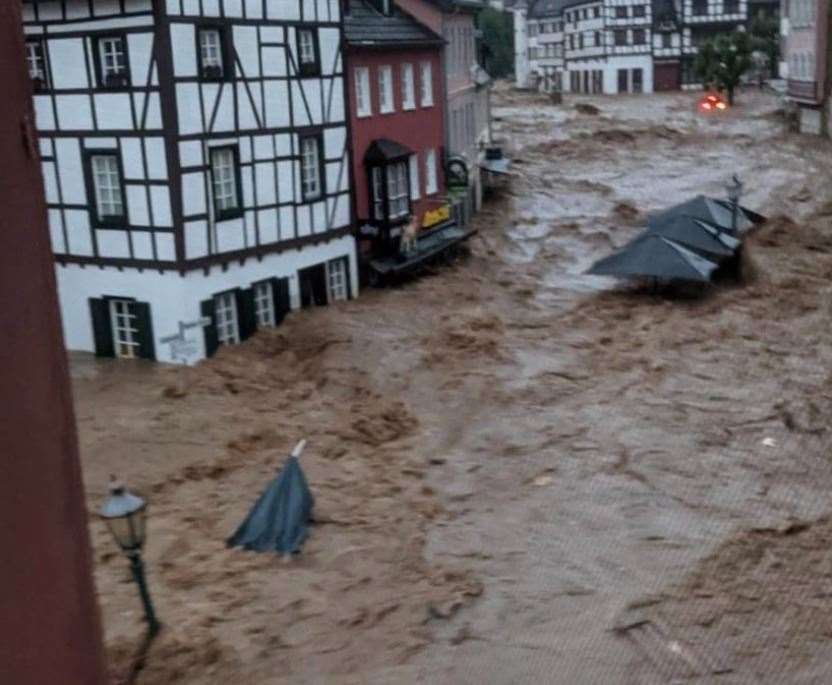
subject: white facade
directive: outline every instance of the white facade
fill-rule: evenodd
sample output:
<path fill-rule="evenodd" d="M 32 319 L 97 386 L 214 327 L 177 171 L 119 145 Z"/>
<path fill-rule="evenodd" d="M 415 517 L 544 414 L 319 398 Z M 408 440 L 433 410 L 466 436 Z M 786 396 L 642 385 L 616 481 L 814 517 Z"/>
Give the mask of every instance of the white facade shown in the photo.
<path fill-rule="evenodd" d="M 102 303 L 112 297 L 136 302 L 147 355 L 167 359 L 159 339 L 177 331 L 174 319 L 193 320 L 214 296 L 233 288 L 243 291 L 242 307 L 249 307 L 252 284 L 276 278 L 282 299 L 275 307 L 301 306 L 300 281 L 304 280 L 304 302 L 341 299 L 343 286 L 326 296 L 328 273 L 348 266 L 349 295 L 357 294 L 355 248 L 352 236 L 348 146 L 341 52 L 340 4 L 338 0 L 231 0 L 103 1 L 69 0 L 63 3 L 23 3 L 28 63 L 37 87 L 34 100 L 66 338 L 69 348 L 101 352 Z M 317 266 L 304 276 L 298 270 Z M 340 271 L 332 284 L 345 280 Z"/>

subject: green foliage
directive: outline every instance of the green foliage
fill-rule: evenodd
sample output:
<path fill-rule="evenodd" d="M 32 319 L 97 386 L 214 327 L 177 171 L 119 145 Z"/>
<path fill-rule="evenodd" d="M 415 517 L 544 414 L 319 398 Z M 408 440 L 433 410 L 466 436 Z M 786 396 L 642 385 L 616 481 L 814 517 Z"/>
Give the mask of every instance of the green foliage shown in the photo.
<path fill-rule="evenodd" d="M 479 15 L 478 23 L 483 35 L 483 43 L 486 53 L 486 67 L 492 77 L 497 78 L 505 77 L 511 74 L 514 68 L 513 22 L 511 13 L 501 12 L 489 7 L 483 10 Z"/>
<path fill-rule="evenodd" d="M 780 56 L 780 29 L 778 19 L 771 17 L 758 17 L 752 23 L 749 32 L 751 36 L 753 50 L 758 51 L 764 54 L 766 58 L 768 68 L 771 74 L 776 73 L 776 69 Z"/>
<path fill-rule="evenodd" d="M 753 46 L 752 39 L 748 33 L 738 31 L 719 35 L 706 41 L 700 47 L 694 65 L 695 72 L 702 81 L 706 88 L 715 87 L 727 93 L 729 103 L 733 105 L 735 88 L 740 84 L 740 79 L 751 67 Z"/>

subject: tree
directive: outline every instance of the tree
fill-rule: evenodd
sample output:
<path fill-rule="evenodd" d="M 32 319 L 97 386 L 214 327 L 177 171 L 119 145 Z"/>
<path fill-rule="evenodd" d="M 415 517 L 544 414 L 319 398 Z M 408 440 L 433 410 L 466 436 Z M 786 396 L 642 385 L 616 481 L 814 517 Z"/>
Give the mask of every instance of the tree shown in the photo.
<path fill-rule="evenodd" d="M 486 67 L 492 77 L 497 78 L 505 77 L 511 74 L 514 68 L 513 22 L 511 13 L 501 12 L 489 7 L 483 10 L 479 15 L 478 24 L 483 36 L 482 40 L 487 62 Z"/>
<path fill-rule="evenodd" d="M 750 33 L 752 40 L 752 46 L 755 51 L 759 51 L 765 55 L 770 75 L 775 75 L 780 56 L 780 29 L 778 20 L 772 17 L 758 17 L 752 23 L 750 29 Z"/>
<path fill-rule="evenodd" d="M 748 71 L 752 64 L 752 41 L 748 33 L 737 31 L 730 33 L 722 34 L 708 40 L 700 47 L 694 66 L 696 73 L 702 80 L 705 87 L 714 86 L 727 94 L 729 104 L 733 105 L 735 91 L 740 82 L 743 75 Z"/>

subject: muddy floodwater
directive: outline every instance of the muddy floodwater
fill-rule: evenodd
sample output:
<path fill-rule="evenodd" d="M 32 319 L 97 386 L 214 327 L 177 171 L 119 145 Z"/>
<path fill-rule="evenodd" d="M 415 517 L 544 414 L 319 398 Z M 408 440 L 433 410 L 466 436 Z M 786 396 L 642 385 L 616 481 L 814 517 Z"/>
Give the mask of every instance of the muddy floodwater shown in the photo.
<path fill-rule="evenodd" d="M 494 132 L 514 161 L 514 178 L 479 214 L 468 257 L 400 287 L 363 292 L 359 300 L 291 315 L 284 324 L 189 370 L 183 397 L 174 368 L 73 357 L 73 376 L 90 510 L 103 498 L 108 473 L 119 472 L 151 501 L 147 561 L 151 587 L 164 628 L 137 679 L 147 685 L 237 683 L 832 683 L 832 459 L 829 454 L 832 240 L 832 148 L 825 142 L 790 134 L 777 96 L 746 92 L 723 117 L 698 115 L 695 94 L 569 99 L 562 105 L 500 87 L 494 95 Z M 746 284 L 725 283 L 698 298 L 671 300 L 583 274 L 590 264 L 642 231 L 646 214 L 701 193 L 721 197 L 735 172 L 747 186 L 743 203 L 771 218 L 747 243 Z M 298 438 L 310 441 L 301 461 L 316 499 L 315 524 L 301 555 L 291 561 L 226 549 L 224 543 Z M 91 522 L 97 579 L 114 682 L 123 682 L 141 634 L 141 614 L 126 564 L 96 521 Z"/>

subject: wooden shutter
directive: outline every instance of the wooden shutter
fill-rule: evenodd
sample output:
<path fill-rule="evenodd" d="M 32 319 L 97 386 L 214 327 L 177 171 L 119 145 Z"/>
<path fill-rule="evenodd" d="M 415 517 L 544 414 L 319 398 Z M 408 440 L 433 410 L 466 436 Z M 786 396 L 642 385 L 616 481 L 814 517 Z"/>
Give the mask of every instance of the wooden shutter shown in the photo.
<path fill-rule="evenodd" d="M 290 311 L 291 307 L 289 285 L 289 278 L 275 278 L 271 279 L 275 317 L 275 325 L 279 325 Z"/>
<path fill-rule="evenodd" d="M 145 359 L 156 360 L 155 348 L 150 305 L 146 303 L 137 302 L 132 305 L 135 313 L 138 332 L 138 337 L 139 347 L 138 356 Z"/>
<path fill-rule="evenodd" d="M 103 357 L 115 357 L 115 352 L 112 325 L 110 317 L 109 303 L 107 300 L 90 298 L 89 301 L 96 355 Z"/>
<path fill-rule="evenodd" d="M 213 298 L 200 303 L 201 316 L 211 318 L 211 324 L 203 327 L 205 346 L 205 351 L 206 357 L 211 357 L 215 353 L 219 346 L 215 320 L 215 308 Z"/>
<path fill-rule="evenodd" d="M 253 289 L 238 289 L 235 293 L 237 307 L 238 323 L 240 339 L 245 340 L 253 335 L 257 331 L 257 326 L 254 297 Z"/>

